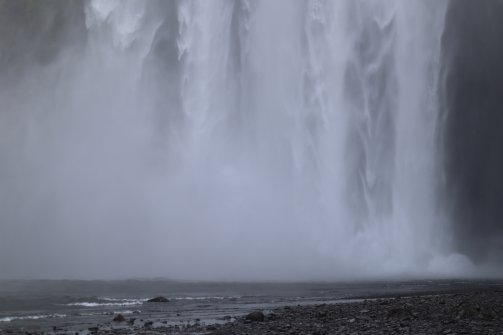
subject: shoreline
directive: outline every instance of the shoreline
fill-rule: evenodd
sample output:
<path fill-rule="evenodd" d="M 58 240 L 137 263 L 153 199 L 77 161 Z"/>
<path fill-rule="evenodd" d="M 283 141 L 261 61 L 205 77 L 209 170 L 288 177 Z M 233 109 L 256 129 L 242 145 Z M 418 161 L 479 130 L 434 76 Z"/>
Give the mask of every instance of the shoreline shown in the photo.
<path fill-rule="evenodd" d="M 497 289 L 459 293 L 437 293 L 433 295 L 411 295 L 404 297 L 394 297 L 367 299 L 346 304 L 325 304 L 310 306 L 285 307 L 275 311 L 261 322 L 248 320 L 244 317 L 236 322 L 218 326 L 208 334 L 216 335 L 239 334 L 308 334 L 317 335 L 340 334 L 503 334 L 503 290 Z"/>
<path fill-rule="evenodd" d="M 270 309 L 250 309 L 247 315 L 222 316 L 218 324 L 205 324 L 197 320 L 186 323 L 172 323 L 162 318 L 150 319 L 145 315 L 125 315 L 123 322 L 114 322 L 111 315 L 109 321 L 82 329 L 82 325 L 71 325 L 53 328 L 52 331 L 35 331 L 27 329 L 11 329 L 1 330 L 0 334 L 28 334 L 32 335 L 65 334 L 101 334 L 105 335 L 120 334 L 147 334 L 151 335 L 170 334 L 199 334 L 220 335 L 243 334 L 253 335 L 264 334 L 307 334 L 318 335 L 343 334 L 503 334 L 503 287 L 487 287 L 461 291 L 438 291 L 398 294 L 381 295 L 340 300 L 335 302 L 288 306 Z"/>

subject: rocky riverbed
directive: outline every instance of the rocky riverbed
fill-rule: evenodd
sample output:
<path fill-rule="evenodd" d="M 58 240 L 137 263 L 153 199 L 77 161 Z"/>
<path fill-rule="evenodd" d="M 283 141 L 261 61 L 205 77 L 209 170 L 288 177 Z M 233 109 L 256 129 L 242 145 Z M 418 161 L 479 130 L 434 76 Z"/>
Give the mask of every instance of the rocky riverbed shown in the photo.
<path fill-rule="evenodd" d="M 182 324 L 174 324 L 161 320 L 145 320 L 137 318 L 120 318 L 116 321 L 91 327 L 83 331 L 78 331 L 62 328 L 54 329 L 53 334 L 148 334 L 152 335 L 165 334 L 202 334 L 223 335 L 240 334 L 244 335 L 273 334 L 305 334 L 318 335 L 341 334 L 503 334 L 503 290 L 498 288 L 458 293 L 450 293 L 418 296 L 377 298 L 373 299 L 360 299 L 332 304 L 288 306 L 275 309 L 250 311 L 248 315 L 236 317 L 233 321 L 223 322 L 231 316 L 222 318 L 223 323 L 208 325 L 198 321 Z"/>

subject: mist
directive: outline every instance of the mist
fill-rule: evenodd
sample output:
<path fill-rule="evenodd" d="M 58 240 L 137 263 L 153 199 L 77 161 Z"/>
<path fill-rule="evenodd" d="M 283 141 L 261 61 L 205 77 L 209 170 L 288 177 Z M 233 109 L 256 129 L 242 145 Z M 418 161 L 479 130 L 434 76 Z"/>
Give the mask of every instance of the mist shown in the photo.
<path fill-rule="evenodd" d="M 459 190 L 469 183 L 482 184 L 489 175 L 458 172 L 453 166 L 469 167 L 498 151 L 479 152 L 473 160 L 454 154 L 473 136 L 460 140 L 466 132 L 453 124 L 461 98 L 450 93 L 459 81 L 455 78 L 465 66 L 457 61 L 471 47 L 456 43 L 465 26 L 453 7 L 474 7 L 467 1 L 377 1 L 132 1 L 13 1 L 0 1 L 0 278 L 166 278 L 218 280 L 330 280 L 356 278 L 489 276 L 499 273 L 496 258 L 502 243 L 491 243 L 491 252 L 480 252 L 481 239 L 472 238 L 467 228 L 485 214 L 482 237 L 501 230 L 495 212 L 499 191 L 495 190 L 487 209 Z M 457 208 L 471 208 L 469 216 Z M 484 96 L 473 96 L 474 106 Z"/>

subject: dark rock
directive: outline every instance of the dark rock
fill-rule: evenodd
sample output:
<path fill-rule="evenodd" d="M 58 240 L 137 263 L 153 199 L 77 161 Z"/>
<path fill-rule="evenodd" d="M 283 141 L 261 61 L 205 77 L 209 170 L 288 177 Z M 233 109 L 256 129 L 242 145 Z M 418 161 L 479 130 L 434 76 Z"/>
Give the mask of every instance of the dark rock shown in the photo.
<path fill-rule="evenodd" d="M 245 316 L 245 320 L 248 320 L 254 322 L 262 322 L 265 320 L 265 316 L 262 311 L 254 311 Z"/>
<path fill-rule="evenodd" d="M 404 314 L 404 310 L 402 308 L 398 307 L 393 307 L 388 311 L 387 315 L 389 318 L 394 317 L 398 317 Z"/>
<path fill-rule="evenodd" d="M 162 296 L 157 296 L 159 297 L 152 298 L 148 300 L 147 301 L 147 302 L 152 303 L 165 303 L 170 301 L 166 298 Z"/>
<path fill-rule="evenodd" d="M 272 320 L 270 321 L 276 320 L 278 319 L 278 315 L 274 313 L 269 313 L 267 316 L 267 320 Z"/>
<path fill-rule="evenodd" d="M 89 326 L 88 331 L 92 333 L 97 333 L 99 331 L 99 327 L 90 327 Z"/>
<path fill-rule="evenodd" d="M 114 323 L 115 322 L 123 322 L 125 321 L 125 317 L 121 314 L 119 314 L 117 315 L 113 318 Z"/>

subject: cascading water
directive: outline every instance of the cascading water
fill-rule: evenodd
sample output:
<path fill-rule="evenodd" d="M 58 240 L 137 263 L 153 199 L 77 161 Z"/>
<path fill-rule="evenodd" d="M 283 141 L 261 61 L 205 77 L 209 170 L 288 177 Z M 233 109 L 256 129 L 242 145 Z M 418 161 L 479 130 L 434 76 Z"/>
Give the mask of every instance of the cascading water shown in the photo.
<path fill-rule="evenodd" d="M 90 0 L 85 7 L 87 41 L 81 53 L 62 57 L 40 76 L 51 79 L 57 89 L 49 100 L 43 88 L 31 101 L 45 109 L 43 122 L 32 124 L 23 164 L 34 168 L 27 172 L 36 191 L 28 194 L 30 212 L 20 217 L 15 209 L 7 213 L 26 226 L 37 219 L 45 221 L 40 240 L 61 236 L 60 248 L 70 245 L 76 252 L 58 256 L 58 247 L 46 249 L 41 263 L 92 263 L 90 274 L 105 273 L 115 276 L 158 275 L 188 278 L 307 279 L 397 275 L 435 275 L 452 265 L 447 271 L 461 270 L 469 262 L 460 256 L 452 262 L 447 234 L 448 228 L 439 204 L 441 183 L 437 145 L 440 44 L 447 1 L 326 1 L 320 0 L 298 1 L 108 1 Z"/>

